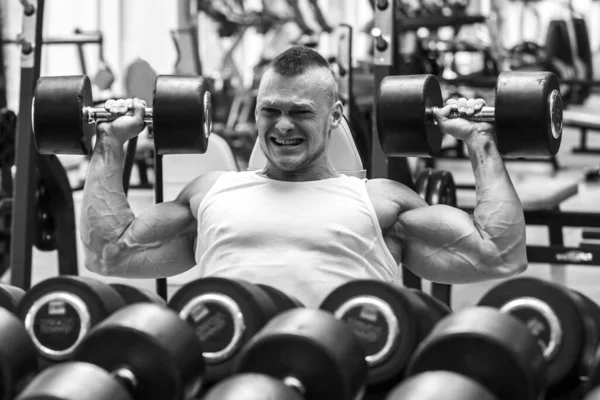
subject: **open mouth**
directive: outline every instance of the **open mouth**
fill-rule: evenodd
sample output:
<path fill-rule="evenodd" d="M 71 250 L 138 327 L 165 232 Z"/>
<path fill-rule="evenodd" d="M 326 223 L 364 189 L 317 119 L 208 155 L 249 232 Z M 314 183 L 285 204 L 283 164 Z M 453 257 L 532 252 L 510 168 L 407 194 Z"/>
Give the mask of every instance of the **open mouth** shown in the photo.
<path fill-rule="evenodd" d="M 279 147 L 290 148 L 295 147 L 299 145 L 303 142 L 303 139 L 281 139 L 271 138 L 271 140 L 275 145 Z"/>

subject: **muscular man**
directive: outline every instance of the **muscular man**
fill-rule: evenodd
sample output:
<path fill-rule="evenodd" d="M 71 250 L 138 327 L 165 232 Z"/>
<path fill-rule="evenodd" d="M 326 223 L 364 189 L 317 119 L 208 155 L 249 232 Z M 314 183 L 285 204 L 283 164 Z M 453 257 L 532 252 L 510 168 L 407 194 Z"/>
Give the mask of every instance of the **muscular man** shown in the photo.
<path fill-rule="evenodd" d="M 476 181 L 477 203 L 473 217 L 458 209 L 443 205 L 428 206 L 417 194 L 400 183 L 384 179 L 363 180 L 339 174 L 328 157 L 329 133 L 341 123 L 343 109 L 336 97 L 336 84 L 326 61 L 316 51 L 296 46 L 278 56 L 261 79 L 256 110 L 259 142 L 268 162 L 263 171 L 213 172 L 197 177 L 185 187 L 175 200 L 155 205 L 137 216 L 133 214 L 122 186 L 124 155 L 123 144 L 142 130 L 145 103 L 137 99 L 120 100 L 108 103 L 105 107 L 123 115 L 114 121 L 98 125 L 98 137 L 85 185 L 81 221 L 81 238 L 85 248 L 85 264 L 88 269 L 102 275 L 132 278 L 156 278 L 177 275 L 199 264 L 201 275 L 234 278 L 271 285 L 297 298 L 308 306 L 315 306 L 337 286 L 354 279 L 373 279 L 391 282 L 398 281 L 401 262 L 418 275 L 431 281 L 447 283 L 466 283 L 506 277 L 522 272 L 527 266 L 523 210 L 496 146 L 492 124 L 445 118 L 453 108 L 469 116 L 485 105 L 482 100 L 461 100 L 439 110 L 435 117 L 442 130 L 465 142 L 468 148 Z"/>

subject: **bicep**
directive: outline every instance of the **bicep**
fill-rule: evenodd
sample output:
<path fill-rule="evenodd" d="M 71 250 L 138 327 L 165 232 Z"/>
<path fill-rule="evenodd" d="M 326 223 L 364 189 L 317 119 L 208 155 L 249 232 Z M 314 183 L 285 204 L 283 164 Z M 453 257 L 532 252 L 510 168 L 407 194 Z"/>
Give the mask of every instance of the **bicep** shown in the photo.
<path fill-rule="evenodd" d="M 449 283 L 464 283 L 480 281 L 484 278 L 480 273 L 486 263 L 498 263 L 495 259 L 497 252 L 493 243 L 485 239 L 475 225 L 470 215 L 459 209 L 444 205 L 435 205 L 410 210 L 400 214 L 394 227 L 395 235 L 402 243 L 403 250 L 402 261 L 404 265 L 423 278 L 436 282 Z"/>

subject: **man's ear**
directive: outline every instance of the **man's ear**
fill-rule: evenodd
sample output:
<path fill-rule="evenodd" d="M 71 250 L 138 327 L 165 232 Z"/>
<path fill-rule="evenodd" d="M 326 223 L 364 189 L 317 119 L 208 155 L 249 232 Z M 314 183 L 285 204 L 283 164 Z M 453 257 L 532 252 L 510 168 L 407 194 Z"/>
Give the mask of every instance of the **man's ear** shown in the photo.
<path fill-rule="evenodd" d="M 334 104 L 331 115 L 332 121 L 331 128 L 334 129 L 338 127 L 342 122 L 344 115 L 343 110 L 344 112 L 342 101 L 338 101 Z"/>

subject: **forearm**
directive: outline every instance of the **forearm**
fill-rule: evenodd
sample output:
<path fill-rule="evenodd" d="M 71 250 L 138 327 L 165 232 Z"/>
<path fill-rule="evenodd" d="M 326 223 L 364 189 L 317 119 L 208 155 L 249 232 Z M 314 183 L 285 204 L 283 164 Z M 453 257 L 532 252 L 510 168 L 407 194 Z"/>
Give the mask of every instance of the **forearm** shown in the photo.
<path fill-rule="evenodd" d="M 502 158 L 492 137 L 488 135 L 479 135 L 465 141 L 469 154 L 475 177 L 476 193 L 476 204 L 473 215 L 473 221 L 483 240 L 492 242 L 497 250 L 499 258 L 508 265 L 526 263 L 525 246 L 525 223 L 522 205 L 508 174 Z"/>
<path fill-rule="evenodd" d="M 102 268 L 107 249 L 119 241 L 135 217 L 130 207 L 124 190 L 122 181 L 125 155 L 122 143 L 115 138 L 99 132 L 94 150 L 88 170 L 83 191 L 82 209 L 80 222 L 81 238 L 85 251 L 86 265 L 92 269 Z"/>

